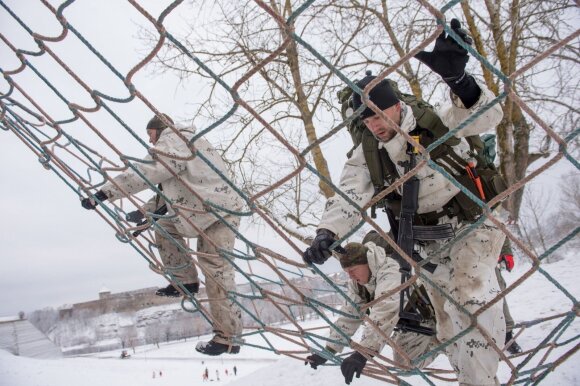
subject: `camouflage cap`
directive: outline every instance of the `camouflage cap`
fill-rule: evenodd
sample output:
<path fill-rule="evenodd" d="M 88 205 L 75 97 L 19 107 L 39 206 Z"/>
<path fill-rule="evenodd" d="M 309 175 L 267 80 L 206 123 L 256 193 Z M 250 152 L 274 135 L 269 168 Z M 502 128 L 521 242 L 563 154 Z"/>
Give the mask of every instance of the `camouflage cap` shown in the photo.
<path fill-rule="evenodd" d="M 372 242 L 378 246 L 384 248 L 387 255 L 389 255 L 393 253 L 393 248 L 387 242 L 384 238 L 382 238 L 378 232 L 374 230 L 371 230 L 371 231 L 367 233 L 363 239 L 362 243 L 365 244 L 368 242 Z M 388 236 L 393 240 L 394 240 L 394 238 L 391 232 L 389 230 Z"/>
<path fill-rule="evenodd" d="M 161 117 L 162 116 L 155 115 L 148 123 L 146 127 L 147 130 L 154 129 L 158 129 L 162 130 L 168 127 Z M 162 115 L 164 119 L 172 124 L 174 124 L 173 120 L 166 114 L 162 114 Z"/>
<path fill-rule="evenodd" d="M 353 242 L 346 244 L 345 249 L 346 253 L 342 254 L 339 254 L 339 260 L 341 265 L 343 269 L 357 265 L 368 264 L 367 253 L 369 249 L 360 243 Z"/>

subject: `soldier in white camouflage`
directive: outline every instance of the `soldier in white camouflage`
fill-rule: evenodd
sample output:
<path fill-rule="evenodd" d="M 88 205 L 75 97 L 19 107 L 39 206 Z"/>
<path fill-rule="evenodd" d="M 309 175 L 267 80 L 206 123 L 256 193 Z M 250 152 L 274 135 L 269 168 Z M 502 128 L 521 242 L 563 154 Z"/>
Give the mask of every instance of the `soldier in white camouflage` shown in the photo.
<path fill-rule="evenodd" d="M 400 283 L 399 264 L 391 258 L 392 249 L 376 232 L 370 231 L 360 243 L 350 243 L 345 246 L 344 253 L 338 254 L 341 266 L 350 278 L 346 287 L 347 295 L 340 312 L 350 316 L 340 316 L 333 324 L 324 350 L 333 355 L 342 352 L 351 342 L 344 339 L 344 335 L 351 338 L 360 327 L 364 326 L 360 339 L 357 343 L 372 352 L 380 352 L 388 341 L 383 337 L 389 337 L 396 326 L 400 326 L 398 292 L 392 292 Z M 350 384 L 354 376 L 359 377 L 367 362 L 366 356 L 356 351 L 342 361 L 341 368 L 346 384 Z M 423 352 L 436 346 L 438 342 L 427 335 L 424 339 L 415 339 L 415 333 L 406 332 L 396 336 L 406 338 L 398 343 L 400 349 L 409 350 L 413 353 Z M 422 326 L 429 330 L 435 326 L 433 311 L 427 298 L 417 300 L 415 304 L 425 321 Z M 316 353 L 307 357 L 306 363 L 315 369 L 328 361 L 325 357 Z M 378 298 L 382 299 L 361 313 L 360 309 Z M 365 323 L 363 317 L 368 314 L 369 322 Z M 413 339 L 409 339 L 412 333 Z"/>
<path fill-rule="evenodd" d="M 347 244 L 342 254 L 337 253 L 341 266 L 351 279 L 347 282 L 346 290 L 348 298 L 342 303 L 341 312 L 350 316 L 340 316 L 333 324 L 324 350 L 332 355 L 339 354 L 348 346 L 350 341 L 345 341 L 343 335 L 352 338 L 361 325 L 365 327 L 358 344 L 372 351 L 381 352 L 387 341 L 382 336 L 390 336 L 395 345 L 393 352 L 394 366 L 423 369 L 432 363 L 439 353 L 434 351 L 429 357 L 424 355 L 434 350 L 441 344 L 434 334 L 436 322 L 433 308 L 420 279 L 413 286 L 412 305 L 421 317 L 421 322 L 416 322 L 399 319 L 399 296 L 389 296 L 378 302 L 361 314 L 358 310 L 396 288 L 400 283 L 399 265 L 392 258 L 393 248 L 375 231 L 369 231 L 360 244 L 355 242 Z M 362 354 L 355 352 L 343 361 L 341 369 L 348 385 L 355 375 L 359 377 L 367 361 Z M 308 356 L 305 363 L 316 369 L 327 362 L 324 352 Z M 512 331 L 514 323 L 506 303 L 504 300 L 504 313 L 507 323 L 506 344 L 513 340 Z M 506 261 L 506 269 L 511 270 L 510 260 L 511 250 L 509 240 L 505 240 L 498 262 Z M 516 341 L 504 349 L 513 354 L 521 353 L 521 349 Z M 364 322 L 363 317 L 366 312 L 373 326 Z M 503 281 L 499 269 L 495 269 L 499 280 Z M 505 281 L 500 289 L 505 290 Z"/>
<path fill-rule="evenodd" d="M 184 238 L 197 238 L 197 263 L 204 275 L 211 317 L 214 329 L 214 337 L 208 342 L 199 342 L 195 350 L 208 355 L 219 355 L 223 353 L 239 353 L 239 341 L 242 331 L 241 310 L 228 294 L 235 291 L 234 268 L 223 255 L 234 249 L 235 232 L 240 222 L 240 217 L 232 214 L 241 210 L 243 206 L 241 197 L 214 169 L 219 170 L 224 176 L 228 176 L 225 163 L 215 148 L 205 139 L 200 137 L 190 144 L 195 134 L 195 128 L 178 126 L 166 115 L 152 117 L 147 126 L 147 133 L 153 146 L 143 161 L 135 164 L 136 171 L 129 169 L 105 183 L 93 197 L 82 199 L 82 207 L 93 210 L 99 202 L 116 200 L 133 195 L 156 185 L 159 193 L 138 210 L 127 214 L 127 221 L 139 222 L 144 219 L 146 213 L 163 214 L 155 222 L 155 237 L 160 256 L 167 273 L 174 277 L 174 282 L 156 292 L 161 296 L 180 296 L 181 292 L 195 294 L 199 289 L 198 271 Z M 205 200 L 224 210 L 215 209 L 224 220 L 213 214 L 206 205 Z M 199 157 L 200 152 L 207 161 Z M 161 196 L 168 198 L 166 203 Z"/>
<path fill-rule="evenodd" d="M 506 328 L 501 302 L 490 303 L 501 292 L 494 271 L 506 235 L 488 219 L 468 232 L 468 228 L 482 215 L 481 208 L 439 171 L 426 165 L 416 175 L 419 180 L 418 205 L 416 219 L 420 225 L 438 225 L 450 224 L 456 236 L 451 240 L 424 241 L 416 247 L 421 256 L 437 266 L 433 273 L 421 270 L 436 286 L 425 284 L 436 315 L 438 340 L 444 342 L 459 337 L 446 347 L 446 352 L 462 386 L 474 385 L 483 386 L 499 385 L 496 375 L 499 362 L 499 351 L 492 343 L 504 342 Z M 490 198 L 500 193 L 500 174 L 493 171 L 488 175 L 480 175 L 486 184 L 473 186 L 482 181 L 466 173 L 472 169 L 473 153 L 467 138 L 496 128 L 504 115 L 498 103 L 482 109 L 495 99 L 495 95 L 464 70 L 469 58 L 467 51 L 443 31 L 432 52 L 421 51 L 416 57 L 439 75 L 450 88 L 450 101 L 437 112 L 437 117 L 444 127 L 453 129 L 469 118 L 469 123 L 447 140 L 437 155 L 434 151 L 430 155 L 432 160 L 474 194 Z M 343 168 L 339 187 L 359 208 L 364 206 L 377 194 L 405 173 L 405 163 L 410 161 L 409 143 L 395 128 L 414 135 L 418 134 L 422 145 L 433 142 L 439 136 L 432 127 L 422 127 L 410 107 L 399 99 L 386 79 L 370 90 L 369 97 L 388 119 L 384 120 L 368 107 L 359 115 L 366 127 L 378 141 L 375 151 L 386 153 L 390 168 L 385 174 L 380 186 L 374 184 L 362 144 L 355 149 Z M 303 258 L 309 264 L 323 264 L 331 254 L 330 247 L 337 239 L 342 238 L 358 226 L 362 215 L 359 209 L 337 194 L 328 200 L 313 243 L 304 253 Z M 456 19 L 451 21 L 451 28 L 467 45 L 471 41 Z M 362 104 L 361 95 L 354 93 L 352 109 L 357 110 Z M 356 84 L 363 90 L 375 77 L 369 75 Z M 477 313 L 477 325 L 473 327 L 471 316 Z M 481 109 L 477 118 L 472 116 Z M 443 296 L 440 289 L 451 299 Z M 490 342 L 482 332 L 490 337 Z"/>
<path fill-rule="evenodd" d="M 411 332 L 396 331 L 392 338 L 405 354 L 414 365 L 419 368 L 425 368 L 436 358 L 435 354 L 418 361 L 419 358 L 439 345 L 440 343 L 436 338 L 422 334 Z M 522 352 L 522 348 L 513 338 L 513 329 L 515 324 L 511 315 L 505 296 L 503 302 L 503 313 L 506 323 L 505 345 L 504 349 L 512 355 L 516 355 Z M 510 241 L 506 238 L 501 251 L 495 271 L 497 280 L 502 291 L 506 289 L 506 283 L 502 276 L 500 269 L 504 264 L 506 270 L 511 271 L 514 266 L 513 254 Z M 404 357 L 395 351 L 394 356 L 395 361 L 401 363 L 405 363 Z M 426 322 L 426 324 L 435 325 L 435 319 Z"/>

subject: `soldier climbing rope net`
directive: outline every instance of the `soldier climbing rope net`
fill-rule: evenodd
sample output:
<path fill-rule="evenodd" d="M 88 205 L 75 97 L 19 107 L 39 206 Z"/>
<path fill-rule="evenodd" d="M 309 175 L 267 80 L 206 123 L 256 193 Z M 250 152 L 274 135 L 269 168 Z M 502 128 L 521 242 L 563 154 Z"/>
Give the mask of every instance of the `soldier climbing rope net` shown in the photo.
<path fill-rule="evenodd" d="M 304 149 L 299 149 L 278 132 L 240 93 L 240 89 L 252 83 L 252 77 L 280 57 L 289 46 L 298 47 L 333 77 L 361 92 L 343 72 L 294 32 L 293 23 L 314 1 L 306 1 L 286 19 L 266 2 L 255 0 L 258 9 L 274 19 L 283 38 L 278 49 L 254 64 L 251 70 L 233 81 L 227 80 L 197 56 L 166 27 L 165 20 L 180 9 L 180 0 L 171 3 L 155 17 L 134 0 L 128 2 L 134 11 L 157 31 L 155 47 L 125 74 L 102 54 L 66 16 L 78 4 L 73 0 L 65 1 L 56 8 L 47 1 L 41 0 L 45 13 L 62 29 L 57 33 L 44 35 L 36 31 L 34 25 L 16 12 L 6 1 L 0 1 L 2 12 L 28 36 L 28 40 L 12 39 L 8 31 L 2 31 L 0 38 L 14 58 L 10 65 L 2 64 L 1 71 L 5 81 L 0 96 L 0 127 L 20 139 L 38 159 L 43 167 L 51 171 L 79 197 L 87 196 L 119 171 L 134 168 L 141 162 L 122 141 L 147 149 L 142 128 L 136 131 L 117 111 L 121 105 L 139 104 L 148 111 L 143 123 L 152 115 L 166 112 L 150 101 L 136 84 L 140 74 L 166 44 L 170 44 L 230 96 L 229 110 L 198 132 L 192 141 L 221 129 L 237 109 L 243 109 L 261 124 L 280 152 L 290 153 L 296 162 L 293 169 L 251 196 L 222 173 L 218 172 L 245 202 L 245 210 L 233 214 L 244 218 L 257 217 L 284 241 L 288 251 L 283 254 L 251 241 L 237 230 L 237 239 L 246 246 L 246 251 L 221 252 L 221 257 L 227 260 L 244 280 L 237 291 L 229 293 L 230 298 L 239 305 L 244 316 L 245 336 L 258 335 L 263 343 L 251 345 L 303 361 L 309 353 L 323 350 L 325 342 L 322 327 L 304 328 L 304 314 L 319 316 L 321 326 L 336 328 L 329 313 L 341 315 L 336 305 L 347 298 L 344 287 L 315 266 L 306 266 L 300 257 L 304 246 L 293 236 L 283 229 L 278 221 L 259 201 L 303 173 L 314 175 L 348 200 L 346 196 L 311 163 L 311 152 L 343 129 L 347 122 L 341 122 L 325 135 L 313 140 Z M 578 336 L 562 338 L 578 315 L 578 300 L 541 267 L 543 260 L 579 233 L 577 227 L 540 256 L 535 255 L 510 229 L 488 212 L 489 216 L 534 264 L 517 282 L 498 295 L 498 301 L 532 275 L 543 275 L 570 300 L 570 311 L 517 323 L 517 337 L 533 326 L 544 323 L 552 328 L 538 346 L 511 358 L 500 352 L 501 358 L 512 370 L 511 383 L 537 383 L 576 352 Z M 427 159 L 426 164 L 439 171 L 485 210 L 517 190 L 563 157 L 580 170 L 580 164 L 566 151 L 566 146 L 578 133 L 562 138 L 518 96 L 510 85 L 522 70 L 506 75 L 480 55 L 473 55 L 503 82 L 504 89 L 490 105 L 508 99 L 519 106 L 560 146 L 560 150 L 546 163 L 487 204 L 473 195 L 442 169 Z M 164 267 L 157 257 L 151 229 L 145 231 L 125 221 L 126 213 L 144 204 L 138 197 L 131 197 L 114 204 L 100 205 L 96 212 L 114 231 L 119 242 L 129 245 L 147 262 L 152 270 L 175 282 L 174 272 L 181 267 Z M 454 379 L 451 371 L 439 369 L 420 369 L 376 355 L 367 365 L 364 375 L 390 383 L 404 383 L 407 376 L 419 375 L 428 382 L 437 379 Z M 111 82 L 123 84 L 112 95 L 101 90 L 109 88 L 93 82 L 90 71 L 83 77 L 72 69 L 79 63 L 69 63 L 59 46 L 72 42 L 83 46 L 92 66 L 101 66 L 112 74 Z M 446 4 L 440 12 L 425 0 L 418 2 L 432 18 L 434 27 L 429 37 L 379 76 L 384 78 L 409 61 L 415 53 L 435 40 L 443 27 L 437 24 L 456 1 Z M 211 325 L 219 321 L 212 320 L 203 296 L 183 298 L 182 306 L 185 311 L 201 316 Z M 529 67 L 579 36 L 578 30 L 554 44 L 541 55 L 530 60 Z M 366 214 L 369 204 L 361 209 L 362 220 L 355 230 L 337 242 L 342 243 L 364 225 L 382 232 L 381 226 Z M 79 88 L 74 92 L 62 91 L 59 81 L 52 79 L 50 68 L 58 70 Z M 297 349 L 283 350 L 271 345 L 267 334 L 273 334 L 295 345 Z M 292 326 L 281 328 L 269 324 L 263 313 L 274 308 L 278 314 L 278 321 Z M 421 152 L 429 153 L 462 128 L 462 124 Z M 223 209 L 207 200 L 206 209 L 223 221 Z M 93 118 L 105 114 L 107 124 L 119 128 L 118 132 L 107 131 Z M 313 272 L 320 278 L 316 286 L 305 287 L 305 277 Z M 445 348 L 442 344 L 426 355 L 437 354 Z M 330 362 L 339 365 L 342 355 L 335 355 Z M 208 162 L 201 150 L 194 154 Z M 49 92 L 39 93 L 39 84 Z M 156 185 L 146 181 L 154 191 Z"/>

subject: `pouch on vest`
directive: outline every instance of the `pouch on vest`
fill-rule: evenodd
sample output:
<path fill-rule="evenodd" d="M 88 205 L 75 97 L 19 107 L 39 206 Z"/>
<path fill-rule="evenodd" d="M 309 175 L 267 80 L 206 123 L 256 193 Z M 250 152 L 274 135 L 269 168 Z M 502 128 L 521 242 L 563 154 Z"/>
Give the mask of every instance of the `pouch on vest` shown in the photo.
<path fill-rule="evenodd" d="M 361 119 L 357 117 L 350 122 L 348 127 L 354 146 L 347 154 L 349 158 L 356 147 L 362 143 L 365 159 L 375 191 L 375 195 L 381 192 L 385 187 L 385 180 L 389 186 L 399 177 L 395 167 L 384 149 L 378 150 L 378 141 L 366 127 Z M 479 135 L 465 137 L 477 162 L 476 170 L 481 180 L 486 200 L 489 201 L 507 188 L 507 184 L 493 164 L 493 157 L 495 153 L 495 136 L 486 135 L 483 140 Z M 390 85 L 398 98 L 411 108 L 417 124 L 417 130 L 421 135 L 420 144 L 426 147 L 450 131 L 443 123 L 430 104 L 417 98 L 413 95 L 404 93 L 400 91 L 396 82 L 389 79 Z M 447 159 L 452 158 L 453 170 L 443 167 L 454 176 L 458 182 L 478 197 L 479 193 L 474 183 L 467 175 L 465 169 L 467 162 L 455 154 L 453 147 L 462 141 L 457 137 L 452 136 L 430 152 L 431 161 L 435 161 L 443 157 Z M 482 208 L 461 191 L 454 198 L 449 206 L 451 212 L 466 221 L 473 221 L 482 214 Z M 353 91 L 348 86 L 338 92 L 338 98 L 341 104 L 341 112 L 344 120 L 348 119 L 352 113 L 352 97 Z M 373 214 L 376 206 L 384 206 L 385 202 L 380 202 L 372 209 Z M 394 196 L 390 196 L 383 201 L 389 202 Z"/>

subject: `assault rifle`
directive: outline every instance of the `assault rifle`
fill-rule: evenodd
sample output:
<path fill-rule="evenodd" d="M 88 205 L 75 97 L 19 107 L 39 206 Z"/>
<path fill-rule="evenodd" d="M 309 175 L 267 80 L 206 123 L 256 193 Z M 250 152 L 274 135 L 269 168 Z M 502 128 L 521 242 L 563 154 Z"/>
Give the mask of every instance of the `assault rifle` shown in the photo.
<path fill-rule="evenodd" d="M 430 226 L 423 226 L 413 225 L 414 219 L 418 208 L 419 180 L 415 175 L 403 183 L 400 215 L 397 223 L 395 216 L 392 210 L 386 208 L 387 216 L 392 229 L 393 234 L 397 241 L 397 245 L 409 256 L 418 263 L 424 260 L 419 253 L 414 250 L 415 241 L 428 241 L 449 239 L 455 236 L 454 231 L 451 224 L 445 224 Z M 414 306 L 410 304 L 411 307 L 405 310 L 406 298 L 411 304 L 409 285 L 400 292 L 399 315 L 401 319 L 405 319 L 419 322 L 423 319 Z M 401 284 L 406 283 L 411 277 L 411 265 L 398 253 L 395 250 L 392 257 L 399 262 L 401 275 Z M 406 150 L 410 160 L 401 163 L 406 174 L 416 166 L 417 150 L 409 143 Z M 432 273 L 434 272 L 437 266 L 432 263 L 422 264 L 422 268 Z M 413 138 L 418 142 L 419 136 Z"/>
<path fill-rule="evenodd" d="M 430 336 L 434 336 L 436 332 L 432 328 L 423 326 L 417 321 L 408 319 L 401 318 L 397 323 L 394 329 L 396 331 L 407 332 L 411 332 L 423 335 Z"/>
<path fill-rule="evenodd" d="M 165 204 L 163 205 L 153 212 L 154 215 L 165 215 L 167 212 L 167 205 Z M 135 237 L 139 236 L 142 232 L 149 228 L 150 226 L 145 228 L 134 231 L 132 235 Z M 147 224 L 148 223 L 148 219 L 147 218 L 137 224 L 136 226 L 142 226 Z M 152 216 L 152 220 L 154 223 L 157 219 L 156 217 Z"/>

